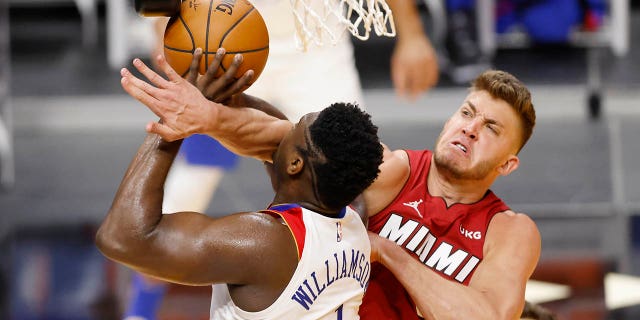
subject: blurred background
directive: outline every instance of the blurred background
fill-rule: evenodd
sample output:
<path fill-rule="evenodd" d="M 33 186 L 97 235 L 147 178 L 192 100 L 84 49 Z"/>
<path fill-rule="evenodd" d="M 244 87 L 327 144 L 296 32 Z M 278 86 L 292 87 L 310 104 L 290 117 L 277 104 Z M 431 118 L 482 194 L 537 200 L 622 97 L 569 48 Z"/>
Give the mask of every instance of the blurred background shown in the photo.
<path fill-rule="evenodd" d="M 530 214 L 542 232 L 543 252 L 527 297 L 555 311 L 563 319 L 640 319 L 640 117 L 640 2 L 619 0 L 477 1 L 475 8 L 450 13 L 430 1 L 415 0 L 439 57 L 441 76 L 438 86 L 413 102 L 396 99 L 389 78 L 389 61 L 394 39 L 374 37 L 365 42 L 354 40 L 357 65 L 365 92 L 365 104 L 380 128 L 381 139 L 392 148 L 430 148 L 445 119 L 460 105 L 469 81 L 481 70 L 492 67 L 509 71 L 525 82 L 532 91 L 538 115 L 537 131 L 521 154 L 521 169 L 498 182 L 493 189 L 515 210 Z M 124 0 L 4 0 L 0 1 L 0 241 L 0 319 L 117 319 L 122 311 L 130 271 L 103 258 L 93 244 L 94 232 L 106 213 L 128 163 L 145 134 L 144 124 L 155 117 L 122 91 L 118 69 L 129 65 L 133 56 L 147 60 L 152 41 L 150 25 Z M 237 169 L 225 176 L 208 212 L 213 216 L 265 207 L 273 196 L 266 176 L 257 160 L 243 159 Z M 162 319 L 207 319 L 210 289 L 171 287 L 161 310 Z M 515 4 L 529 4 L 527 11 L 515 12 Z"/>

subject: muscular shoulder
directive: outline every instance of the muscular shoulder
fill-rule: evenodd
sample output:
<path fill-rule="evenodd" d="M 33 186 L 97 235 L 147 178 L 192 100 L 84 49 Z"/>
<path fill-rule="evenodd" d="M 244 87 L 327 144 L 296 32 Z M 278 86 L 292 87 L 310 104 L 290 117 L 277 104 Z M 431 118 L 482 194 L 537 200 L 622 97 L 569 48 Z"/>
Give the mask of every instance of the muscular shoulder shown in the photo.
<path fill-rule="evenodd" d="M 216 234 L 216 241 L 222 242 L 229 249 L 234 249 L 236 255 L 244 255 L 249 256 L 266 253 L 273 254 L 278 254 L 282 251 L 277 248 L 293 241 L 287 226 L 280 221 L 279 219 L 267 214 L 259 212 L 245 212 L 234 214 L 220 218 L 214 229 L 209 231 Z"/>
<path fill-rule="evenodd" d="M 527 214 L 521 213 L 517 213 L 511 210 L 506 210 L 495 215 L 489 224 L 490 231 L 505 233 L 516 233 L 524 236 L 539 237 L 539 232 L 535 223 Z"/>
<path fill-rule="evenodd" d="M 256 278 L 262 273 L 279 272 L 280 269 L 288 270 L 297 263 L 297 252 L 295 242 L 287 226 L 280 219 L 264 213 L 258 212 L 245 212 L 226 217 L 221 219 L 233 219 L 233 228 L 227 230 L 229 239 L 229 244 L 234 247 L 234 251 L 238 262 L 242 261 L 246 268 L 251 268 L 255 261 L 256 264 L 254 270 L 261 271 L 255 273 Z"/>
<path fill-rule="evenodd" d="M 380 172 L 377 178 L 371 186 L 363 193 L 366 204 L 368 215 L 372 216 L 382 210 L 392 202 L 404 186 L 410 174 L 410 165 L 407 153 L 403 150 L 391 150 L 386 146 L 384 146 L 383 163 L 379 166 Z"/>
<path fill-rule="evenodd" d="M 237 224 L 236 226 L 238 230 L 243 230 L 240 232 L 254 238 L 267 241 L 259 241 L 267 247 L 272 243 L 276 241 L 285 241 L 290 240 L 288 228 L 284 222 L 279 218 L 273 216 L 262 212 L 247 212 L 234 215 Z"/>
<path fill-rule="evenodd" d="M 503 223 L 514 228 L 518 228 L 518 230 L 523 231 L 527 230 L 534 233 L 539 232 L 535 223 L 527 214 L 523 213 L 518 213 L 511 210 L 507 210 L 497 214 L 494 218 L 497 223 L 501 224 Z"/>
<path fill-rule="evenodd" d="M 541 245 L 541 239 L 539 231 L 534 221 L 527 215 L 523 213 L 517 213 L 511 210 L 507 210 L 495 215 L 490 222 L 487 237 L 489 244 L 497 245 L 501 247 L 507 243 L 518 246 L 522 249 L 528 248 L 534 252 L 539 252 Z"/>

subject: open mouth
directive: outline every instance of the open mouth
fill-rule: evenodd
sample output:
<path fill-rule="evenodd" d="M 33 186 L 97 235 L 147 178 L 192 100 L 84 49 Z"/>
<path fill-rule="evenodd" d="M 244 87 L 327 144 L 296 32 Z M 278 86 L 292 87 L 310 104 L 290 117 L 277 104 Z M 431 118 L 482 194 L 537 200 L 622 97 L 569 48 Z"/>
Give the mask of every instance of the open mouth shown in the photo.
<path fill-rule="evenodd" d="M 453 144 L 453 145 L 461 150 L 465 153 L 467 153 L 467 147 L 461 144 L 461 143 L 456 142 L 454 143 Z"/>

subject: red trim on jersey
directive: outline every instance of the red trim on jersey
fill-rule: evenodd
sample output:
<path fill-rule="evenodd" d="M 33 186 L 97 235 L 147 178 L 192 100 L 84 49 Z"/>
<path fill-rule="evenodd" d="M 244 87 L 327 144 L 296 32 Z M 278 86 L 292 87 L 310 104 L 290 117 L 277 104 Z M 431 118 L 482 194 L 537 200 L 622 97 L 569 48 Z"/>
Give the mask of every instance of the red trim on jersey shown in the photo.
<path fill-rule="evenodd" d="M 283 219 L 287 225 L 295 241 L 298 253 L 298 259 L 301 258 L 305 243 L 306 229 L 303 219 L 303 214 L 302 209 L 299 205 L 293 204 L 287 204 L 283 205 L 270 206 L 268 209 L 260 211 L 275 217 L 279 217 Z"/>

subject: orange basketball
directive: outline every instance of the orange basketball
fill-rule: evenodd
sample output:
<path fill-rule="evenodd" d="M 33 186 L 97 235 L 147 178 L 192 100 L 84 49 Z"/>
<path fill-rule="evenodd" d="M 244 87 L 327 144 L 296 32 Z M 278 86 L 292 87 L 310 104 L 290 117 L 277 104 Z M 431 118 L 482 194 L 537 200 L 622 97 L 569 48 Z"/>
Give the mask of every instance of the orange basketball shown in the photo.
<path fill-rule="evenodd" d="M 216 50 L 221 47 L 226 50 L 226 54 L 215 77 L 221 76 L 231 64 L 236 53 L 242 53 L 244 59 L 236 75 L 237 79 L 248 70 L 254 70 L 254 76 L 251 83 L 257 79 L 266 64 L 269 50 L 269 40 L 267 28 L 262 17 L 255 7 L 247 0 L 182 0 L 180 14 L 171 18 L 165 31 L 164 38 L 164 53 L 167 61 L 181 76 L 186 74 L 192 59 L 192 55 L 196 48 L 200 47 L 203 51 L 203 57 L 199 66 L 199 73 L 203 75 L 215 57 Z"/>

